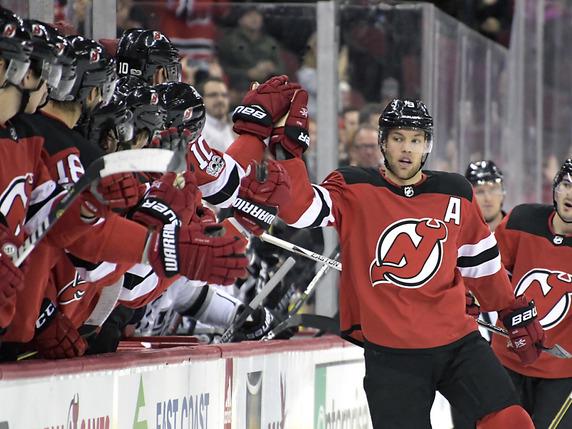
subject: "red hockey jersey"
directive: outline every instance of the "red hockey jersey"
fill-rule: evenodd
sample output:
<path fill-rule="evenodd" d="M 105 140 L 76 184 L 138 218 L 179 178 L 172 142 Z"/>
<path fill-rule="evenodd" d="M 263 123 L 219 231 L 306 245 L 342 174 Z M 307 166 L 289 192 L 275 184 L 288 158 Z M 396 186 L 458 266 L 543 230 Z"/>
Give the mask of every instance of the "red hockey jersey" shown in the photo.
<path fill-rule="evenodd" d="M 548 205 L 524 204 L 516 207 L 504 218 L 495 231 L 503 264 L 512 276 L 512 282 L 516 297 L 525 294 L 529 300 L 534 300 L 538 314 L 538 319 L 547 333 L 546 346 L 552 346 L 557 343 L 568 351 L 572 351 L 572 338 L 569 333 L 572 322 L 572 315 L 570 309 L 570 303 L 572 292 L 572 236 L 555 235 L 552 225 L 552 220 L 555 214 L 553 207 Z M 492 343 L 492 347 L 504 366 L 527 376 L 546 378 L 561 378 L 572 377 L 572 364 L 567 359 L 560 359 L 544 352 L 533 365 L 523 367 L 517 355 L 506 350 L 507 338 L 494 335 Z"/>
<path fill-rule="evenodd" d="M 465 313 L 465 286 L 475 293 L 484 311 L 504 309 L 514 298 L 509 280 L 501 263 L 495 239 L 483 218 L 469 182 L 457 174 L 425 171 L 421 181 L 413 186 L 396 186 L 387 180 L 379 168 L 344 167 L 330 174 L 320 186 L 310 186 L 303 161 L 294 159 L 281 163 L 289 172 L 293 186 L 294 201 L 281 212 L 281 218 L 295 227 L 313 227 L 333 225 L 339 234 L 343 268 L 341 276 L 339 302 L 342 335 L 355 342 L 365 340 L 376 345 L 399 349 L 424 349 L 448 345 L 477 329 L 475 320 Z"/>

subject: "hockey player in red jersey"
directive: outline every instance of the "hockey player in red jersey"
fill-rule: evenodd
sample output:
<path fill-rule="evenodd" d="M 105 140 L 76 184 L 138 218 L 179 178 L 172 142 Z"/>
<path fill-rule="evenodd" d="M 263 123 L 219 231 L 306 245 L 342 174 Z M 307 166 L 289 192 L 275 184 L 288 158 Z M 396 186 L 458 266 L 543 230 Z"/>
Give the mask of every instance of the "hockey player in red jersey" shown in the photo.
<path fill-rule="evenodd" d="M 0 210 L 6 227 L 2 229 L 3 253 L 8 249 L 9 242 L 16 245 L 37 229 L 44 220 L 54 203 L 63 197 L 65 191 L 52 180 L 42 159 L 43 141 L 28 116 L 20 113 L 33 113 L 46 98 L 48 83 L 54 86 L 58 84 L 49 59 L 51 53 L 40 48 L 34 53 L 30 33 L 20 18 L 4 8 L 0 8 L 0 102 L 2 106 L 0 118 L 0 163 Z M 50 264 L 49 258 L 37 259 L 37 253 L 33 252 L 31 257 L 37 260 L 28 262 L 34 267 L 25 277 L 13 266 L 5 252 L 0 259 L 0 264 L 6 276 L 2 275 L 0 281 L 8 284 L 2 287 L 2 296 L 0 300 L 0 326 L 4 331 L 13 321 L 16 305 L 22 303 L 21 299 L 16 300 L 18 289 L 21 295 L 28 297 L 28 292 L 44 287 L 48 279 Z M 89 228 L 82 220 L 80 214 L 82 199 L 81 195 L 42 240 L 41 244 L 56 247 L 65 247 L 83 234 Z"/>
<path fill-rule="evenodd" d="M 340 323 L 343 337 L 364 347 L 366 374 L 363 382 L 374 428 L 430 428 L 430 410 L 437 390 L 465 415 L 477 421 L 477 428 L 533 428 L 529 415 L 518 405 L 518 395 L 507 374 L 487 343 L 478 332 L 475 320 L 465 313 L 465 284 L 476 295 L 484 311 L 502 310 L 507 322 L 514 316 L 533 311 L 534 306 L 523 296 L 516 300 L 500 258 L 494 237 L 484 221 L 469 183 L 459 174 L 420 170 L 432 149 L 433 122 L 423 102 L 397 99 L 388 104 L 379 119 L 379 143 L 384 156 L 385 170 L 377 168 L 343 167 L 332 173 L 319 185 L 310 185 L 301 156 L 308 143 L 297 130 L 304 125 L 305 106 L 297 103 L 295 97 L 284 127 L 277 128 L 270 140 L 269 149 L 275 152 L 278 143 L 284 148 L 288 159 L 281 163 L 290 174 L 294 199 L 281 213 L 281 218 L 297 228 L 333 225 L 339 233 L 343 268 L 340 284 Z M 537 357 L 535 344 L 544 342 L 544 331 L 534 317 L 521 325 L 508 326 L 512 340 L 524 346 L 516 349 L 524 364 L 532 364 Z"/>
<path fill-rule="evenodd" d="M 562 165 L 553 182 L 553 205 L 529 204 L 517 205 L 500 223 L 495 232 L 503 263 L 511 277 L 515 295 L 521 298 L 525 293 L 528 299 L 534 300 L 538 314 L 538 319 L 546 331 L 548 345 L 558 343 L 568 350 L 572 350 L 572 339 L 569 331 L 572 318 L 569 309 L 569 297 L 572 287 L 572 158 L 568 158 Z M 536 352 L 539 356 L 537 361 L 525 367 L 520 364 L 513 348 L 507 348 L 506 339 L 493 336 L 492 346 L 500 361 L 507 369 L 520 394 L 523 406 L 529 413 L 537 428 L 548 428 L 572 389 L 572 367 L 568 360 L 556 358 L 549 354 Z M 572 415 L 568 411 L 563 417 L 558 427 L 572 427 Z M 500 318 L 507 317 L 501 312 Z"/>

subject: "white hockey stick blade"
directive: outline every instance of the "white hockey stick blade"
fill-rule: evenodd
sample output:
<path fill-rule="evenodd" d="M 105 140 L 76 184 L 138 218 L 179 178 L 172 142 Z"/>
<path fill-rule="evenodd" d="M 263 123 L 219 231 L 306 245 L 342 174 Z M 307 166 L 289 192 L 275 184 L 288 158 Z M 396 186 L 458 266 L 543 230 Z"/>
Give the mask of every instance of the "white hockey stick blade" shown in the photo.
<path fill-rule="evenodd" d="M 241 327 L 242 325 L 252 313 L 257 308 L 261 305 L 263 301 L 274 289 L 293 266 L 295 262 L 294 258 L 289 257 L 274 274 L 262 288 L 259 293 L 255 296 L 245 309 L 223 334 L 220 339 L 221 343 L 229 342 L 237 329 Z"/>
<path fill-rule="evenodd" d="M 117 304 L 124 282 L 124 276 L 120 276 L 122 277 L 114 284 L 104 287 L 102 290 L 98 301 L 92 312 L 88 318 L 78 329 L 79 334 L 83 337 L 87 337 L 94 333 L 107 319 Z"/>
<path fill-rule="evenodd" d="M 121 172 L 153 172 L 164 173 L 172 171 L 179 172 L 186 170 L 186 162 L 184 153 L 170 151 L 169 149 L 139 149 L 112 153 L 99 158 L 92 163 L 81 177 L 61 200 L 53 207 L 48 215 L 38 227 L 11 256 L 15 266 L 20 266 L 25 259 L 55 223 L 71 205 L 78 196 L 93 183 L 104 177 Z"/>
<path fill-rule="evenodd" d="M 273 236 L 265 232 L 259 237 L 264 241 L 292 252 L 329 266 L 339 271 L 343 270 L 342 269 L 342 264 L 337 261 L 320 254 L 311 251 Z"/>
<path fill-rule="evenodd" d="M 560 345 L 556 344 L 552 347 L 548 347 L 536 344 L 536 347 L 540 350 L 556 357 L 565 359 L 572 358 L 572 354 L 571 354 L 563 348 Z M 504 329 L 492 324 L 479 319 L 477 319 L 477 323 L 484 328 L 494 333 L 496 333 L 508 338 L 508 331 Z"/>

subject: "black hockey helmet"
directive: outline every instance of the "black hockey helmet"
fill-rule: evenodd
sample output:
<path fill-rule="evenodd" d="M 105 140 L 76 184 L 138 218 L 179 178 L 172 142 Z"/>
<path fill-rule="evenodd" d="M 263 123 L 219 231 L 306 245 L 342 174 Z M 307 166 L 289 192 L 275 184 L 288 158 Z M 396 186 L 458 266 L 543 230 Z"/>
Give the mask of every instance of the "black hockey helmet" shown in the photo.
<path fill-rule="evenodd" d="M 564 162 L 555 176 L 553 180 L 553 203 L 556 210 L 556 202 L 555 193 L 559 184 L 565 179 L 570 182 L 572 182 L 572 158 L 567 158 Z"/>
<path fill-rule="evenodd" d="M 180 130 L 186 129 L 191 132 L 190 142 L 194 142 L 200 135 L 204 127 L 206 116 L 206 112 L 203 99 L 193 86 L 183 82 L 166 82 L 155 87 L 160 94 L 163 102 L 167 109 L 167 128 L 175 127 Z"/>
<path fill-rule="evenodd" d="M 167 111 L 161 99 L 159 92 L 152 86 L 140 80 L 138 86 L 134 86 L 134 81 L 128 77 L 119 79 L 118 86 L 118 93 L 124 95 L 124 101 L 128 110 L 133 114 L 134 134 L 147 129 L 151 138 L 158 132 L 165 128 L 167 117 Z M 131 86 L 125 91 L 125 85 Z"/>
<path fill-rule="evenodd" d="M 113 137 L 118 144 L 131 140 L 133 137 L 133 116 L 132 112 L 128 110 L 123 95 L 115 91 L 109 103 L 101 103 L 92 113 L 89 117 L 85 117 L 75 128 L 94 144 L 100 146 L 108 152 L 109 148 L 105 146 L 105 141 L 108 137 L 111 131 L 113 131 Z"/>
<path fill-rule="evenodd" d="M 31 35 L 25 27 L 21 18 L 9 10 L 0 6 L 0 57 L 6 60 L 6 80 L 3 86 L 10 84 L 19 86 L 30 66 L 30 58 L 33 48 L 31 39 Z"/>
<path fill-rule="evenodd" d="M 77 78 L 66 100 L 84 103 L 90 91 L 94 88 L 100 88 L 102 93 L 102 102 L 109 102 L 114 91 L 116 80 L 115 68 L 113 59 L 101 44 L 91 39 L 85 38 L 82 36 L 69 36 L 68 38 L 75 52 L 77 61 Z"/>
<path fill-rule="evenodd" d="M 426 135 L 428 146 L 432 147 L 433 129 L 433 120 L 423 102 L 418 100 L 414 101 L 408 100 L 394 99 L 386 106 L 379 119 L 379 133 L 380 141 L 384 141 L 387 137 L 388 132 L 392 129 L 400 128 L 403 129 L 419 129 L 424 131 Z"/>
<path fill-rule="evenodd" d="M 499 183 L 504 187 L 503 182 L 503 174 L 493 161 L 489 160 L 482 160 L 480 161 L 470 163 L 466 169 L 465 176 L 473 186 L 480 185 L 490 182 Z"/>
<path fill-rule="evenodd" d="M 427 108 L 424 103 L 418 100 L 413 101 L 411 100 L 393 99 L 384 109 L 379 119 L 378 143 L 385 159 L 385 154 L 382 142 L 386 141 L 391 129 L 418 129 L 425 132 L 426 142 L 425 152 L 423 156 L 421 166 L 423 166 L 428 156 L 432 149 L 433 141 L 433 120 L 429 113 Z M 383 161 L 389 170 L 389 167 L 386 159 Z"/>
<path fill-rule="evenodd" d="M 179 60 L 179 51 L 172 43 L 167 36 L 158 31 L 154 30 L 128 29 L 124 31 L 119 40 L 115 57 L 117 62 L 117 73 L 120 77 L 128 75 L 136 76 L 151 84 L 153 83 L 153 75 L 158 67 L 165 67 L 167 80 L 177 82 L 181 81 L 182 73 L 182 67 Z"/>
<path fill-rule="evenodd" d="M 48 31 L 45 24 L 39 21 L 30 19 L 24 19 L 24 24 L 30 33 L 32 37 L 33 50 L 30 56 L 31 63 L 30 67 L 41 79 L 40 86 L 45 81 L 50 89 L 56 88 L 59 84 L 62 73 L 62 66 L 56 62 L 59 53 L 59 49 L 51 35 Z"/>
<path fill-rule="evenodd" d="M 61 76 L 60 81 L 56 88 L 52 88 L 50 92 L 50 98 L 59 101 L 65 101 L 66 97 L 70 92 L 74 85 L 77 78 L 77 63 L 75 51 L 70 42 L 61 32 L 51 25 L 45 23 L 45 28 L 50 38 L 56 46 L 58 50 L 56 59 L 56 63 L 61 66 Z"/>

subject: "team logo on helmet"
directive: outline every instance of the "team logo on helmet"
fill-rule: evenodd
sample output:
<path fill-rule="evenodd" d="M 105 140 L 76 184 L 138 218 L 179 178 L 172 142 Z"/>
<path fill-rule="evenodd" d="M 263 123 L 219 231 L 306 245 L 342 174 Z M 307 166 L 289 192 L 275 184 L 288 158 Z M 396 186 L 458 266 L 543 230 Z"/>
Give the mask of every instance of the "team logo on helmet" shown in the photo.
<path fill-rule="evenodd" d="M 193 108 L 192 107 L 188 107 L 190 108 L 185 109 L 183 116 L 183 122 L 185 122 L 189 120 L 192 116 L 193 112 Z"/>
<path fill-rule="evenodd" d="M 553 271 L 545 269 L 532 269 L 521 278 L 515 289 L 515 295 L 518 296 L 525 294 L 529 300 L 534 300 L 539 316 L 539 321 L 545 329 L 551 329 L 560 323 L 566 316 L 571 306 L 572 286 L 572 274 L 560 271 Z"/>
<path fill-rule="evenodd" d="M 152 93 L 151 96 L 150 103 L 151 105 L 155 105 L 158 104 L 159 98 L 159 97 L 158 93 Z"/>
<path fill-rule="evenodd" d="M 158 31 L 153 31 L 153 40 L 158 40 L 162 38 L 162 34 Z"/>
<path fill-rule="evenodd" d="M 370 266 L 370 277 L 373 286 L 391 284 L 405 288 L 419 288 L 426 284 L 440 268 L 443 256 L 443 244 L 447 239 L 448 231 L 444 221 L 426 218 L 424 219 L 405 219 L 392 224 L 383 232 L 378 241 L 376 251 L 376 256 Z"/>
<path fill-rule="evenodd" d="M 32 24 L 32 35 L 35 36 L 41 36 L 43 35 L 43 31 L 41 27 L 42 26 L 40 26 L 36 24 Z"/>
<path fill-rule="evenodd" d="M 10 38 L 15 36 L 16 31 L 16 27 L 14 24 L 10 23 L 8 23 L 4 28 L 4 30 L 2 36 L 4 37 L 8 37 Z"/>
<path fill-rule="evenodd" d="M 57 49 L 57 55 L 58 57 L 62 55 L 64 53 L 65 45 L 63 43 L 59 43 L 59 42 L 55 44 Z"/>
<path fill-rule="evenodd" d="M 90 64 L 92 64 L 98 62 L 100 59 L 100 53 L 98 49 L 96 49 L 94 48 L 90 50 Z"/>

